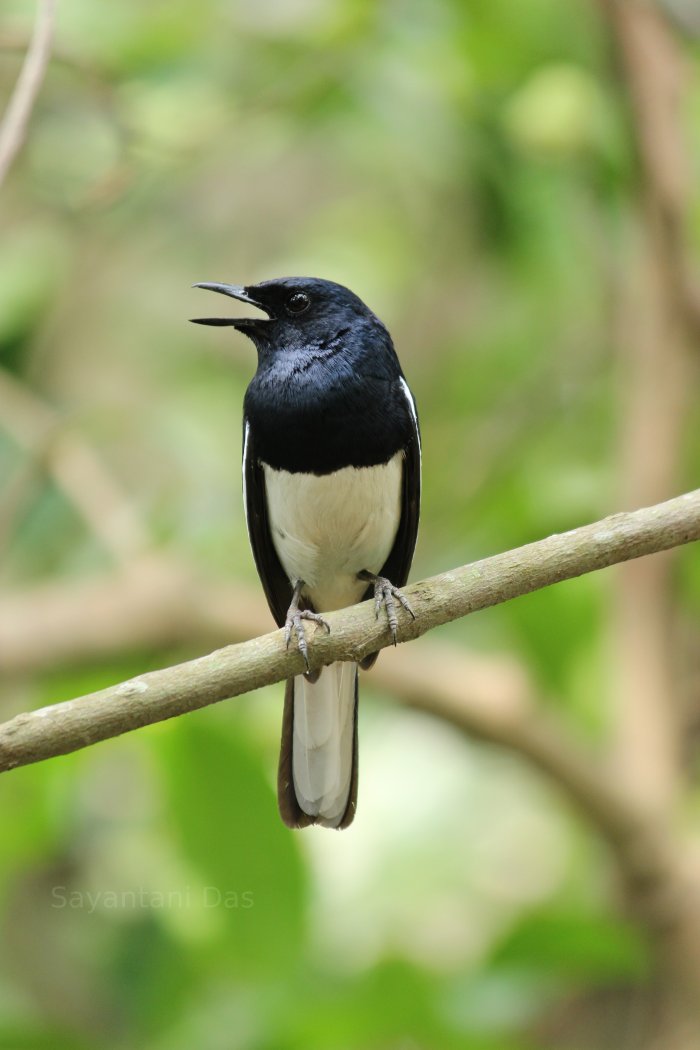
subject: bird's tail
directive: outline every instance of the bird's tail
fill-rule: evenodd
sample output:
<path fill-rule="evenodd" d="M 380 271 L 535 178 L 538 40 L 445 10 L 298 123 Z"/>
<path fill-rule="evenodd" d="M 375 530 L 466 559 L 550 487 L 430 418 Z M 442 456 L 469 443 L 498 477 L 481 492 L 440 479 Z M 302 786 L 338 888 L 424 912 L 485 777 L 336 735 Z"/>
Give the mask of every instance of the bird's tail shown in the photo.
<path fill-rule="evenodd" d="M 357 726 L 358 676 L 356 663 L 338 662 L 323 668 L 315 682 L 301 675 L 287 681 L 278 780 L 278 800 L 282 819 L 288 826 L 299 828 L 315 823 L 338 829 L 345 828 L 352 822 L 355 812 L 357 792 Z"/>

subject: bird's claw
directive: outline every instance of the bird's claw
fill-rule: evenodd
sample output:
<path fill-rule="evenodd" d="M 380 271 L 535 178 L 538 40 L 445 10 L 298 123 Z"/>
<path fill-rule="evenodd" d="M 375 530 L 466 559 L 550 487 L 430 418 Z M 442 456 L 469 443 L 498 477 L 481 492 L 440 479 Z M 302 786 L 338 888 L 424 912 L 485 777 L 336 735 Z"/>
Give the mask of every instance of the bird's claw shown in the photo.
<path fill-rule="evenodd" d="M 386 608 L 388 624 L 392 634 L 394 646 L 397 642 L 398 621 L 395 598 L 414 620 L 415 614 L 408 600 L 401 590 L 393 585 L 387 578 L 375 575 L 368 572 L 359 573 L 361 578 L 366 579 L 374 585 L 374 600 L 375 616 L 378 620 L 383 604 Z"/>
<path fill-rule="evenodd" d="M 288 650 L 293 633 L 296 634 L 298 648 L 303 657 L 307 672 L 309 671 L 308 650 L 308 645 L 303 624 L 303 620 L 310 620 L 323 626 L 330 634 L 330 625 L 321 615 L 305 609 L 300 609 L 294 601 L 288 611 L 284 629 L 284 642 Z"/>

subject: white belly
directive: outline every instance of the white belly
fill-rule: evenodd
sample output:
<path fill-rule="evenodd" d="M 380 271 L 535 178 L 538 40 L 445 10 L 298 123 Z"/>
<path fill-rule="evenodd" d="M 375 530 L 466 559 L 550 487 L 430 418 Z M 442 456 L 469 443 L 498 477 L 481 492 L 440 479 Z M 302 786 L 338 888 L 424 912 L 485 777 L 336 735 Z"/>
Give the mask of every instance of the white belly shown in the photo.
<path fill-rule="evenodd" d="M 269 518 L 273 542 L 283 567 L 293 585 L 299 579 L 306 581 L 304 592 L 318 611 L 328 611 L 358 602 L 368 585 L 357 579 L 357 573 L 364 569 L 377 574 L 391 551 L 400 520 L 403 453 L 397 453 L 387 464 L 363 468 L 346 468 L 329 475 L 293 474 L 263 465 Z"/>

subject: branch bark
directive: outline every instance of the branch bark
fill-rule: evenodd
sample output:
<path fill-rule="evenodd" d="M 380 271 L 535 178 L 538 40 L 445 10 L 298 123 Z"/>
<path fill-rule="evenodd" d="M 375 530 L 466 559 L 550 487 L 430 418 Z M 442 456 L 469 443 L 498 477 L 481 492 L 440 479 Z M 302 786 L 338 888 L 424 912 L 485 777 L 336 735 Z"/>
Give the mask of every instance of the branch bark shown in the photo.
<path fill-rule="evenodd" d="M 246 641 L 252 634 L 265 633 L 271 618 L 259 587 L 214 584 L 201 579 L 189 568 L 162 556 L 136 561 L 126 572 L 121 570 L 84 581 L 42 585 L 0 599 L 0 674 L 10 677 L 102 660 L 130 651 L 167 649 L 174 646 Z M 589 750 L 580 746 L 554 712 L 538 706 L 535 688 L 522 665 L 508 655 L 471 653 L 453 644 L 423 642 L 422 646 L 387 649 L 371 673 L 372 684 L 402 704 L 448 722 L 471 737 L 515 754 L 552 783 L 609 843 L 630 838 L 629 829 L 634 820 L 613 781 Z"/>
<path fill-rule="evenodd" d="M 0 771 L 68 753 L 149 724 L 170 718 L 293 676 L 305 670 L 299 652 L 285 649 L 280 630 L 183 664 L 150 673 L 77 699 L 16 716 L 0 727 Z M 406 588 L 416 614 L 415 620 L 401 623 L 401 642 L 417 638 L 437 626 L 563 580 L 568 579 L 620 562 L 700 539 L 700 489 L 661 504 L 633 512 L 614 515 L 599 522 L 470 564 Z M 314 669 L 337 660 L 357 660 L 392 643 L 384 619 L 375 620 L 370 602 L 329 614 L 331 635 L 317 634 L 313 641 L 310 664 Z"/>
<path fill-rule="evenodd" d="M 271 617 L 259 588 L 214 584 L 202 580 L 187 567 L 163 557 L 136 561 L 127 572 L 112 572 L 85 582 L 42 585 L 0 599 L 0 674 L 14 676 L 104 659 L 129 651 L 171 648 L 175 645 L 245 641 L 253 634 L 266 632 Z M 372 672 L 371 683 L 404 705 L 447 721 L 472 737 L 515 753 L 553 782 L 598 829 L 606 839 L 615 834 L 614 810 L 592 755 L 580 747 L 551 711 L 538 710 L 534 687 L 521 663 L 504 654 L 475 654 L 453 644 L 423 642 L 422 646 L 387 650 Z"/>

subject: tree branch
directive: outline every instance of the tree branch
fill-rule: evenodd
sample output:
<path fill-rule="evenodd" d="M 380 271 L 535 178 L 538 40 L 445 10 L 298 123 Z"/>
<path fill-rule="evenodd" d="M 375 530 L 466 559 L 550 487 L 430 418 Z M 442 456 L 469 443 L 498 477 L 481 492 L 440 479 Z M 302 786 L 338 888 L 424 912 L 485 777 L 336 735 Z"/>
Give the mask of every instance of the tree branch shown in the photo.
<path fill-rule="evenodd" d="M 1 185 L 13 161 L 24 141 L 27 127 L 35 101 L 41 86 L 50 57 L 54 26 L 55 0 L 39 0 L 35 25 L 22 68 L 0 127 L 0 183 Z"/>
<path fill-rule="evenodd" d="M 131 567 L 84 581 L 40 585 L 0 599 L 0 675 L 13 676 L 104 659 L 129 651 L 161 649 L 186 644 L 239 642 L 266 631 L 271 618 L 260 589 L 238 583 L 224 585 L 203 581 L 191 569 L 165 557 L 135 561 Z M 631 819 L 611 779 L 589 751 L 579 746 L 553 712 L 538 708 L 534 686 L 519 661 L 502 654 L 476 654 L 451 643 L 423 642 L 422 646 L 387 649 L 371 673 L 372 684 L 406 706 L 446 721 L 471 737 L 516 754 L 557 787 L 609 843 L 621 839 L 621 826 L 629 827 Z"/>
<path fill-rule="evenodd" d="M 280 630 L 189 662 L 153 672 L 77 699 L 16 716 L 0 727 L 0 771 L 68 753 L 149 724 L 170 718 L 293 676 L 305 670 L 299 652 L 285 649 Z M 421 582 L 405 589 L 417 614 L 415 620 L 401 623 L 401 642 L 417 638 L 437 626 L 541 588 L 617 563 L 700 539 L 700 489 L 661 504 L 633 512 L 614 515 L 602 521 L 473 563 Z M 357 660 L 392 643 L 384 619 L 376 620 L 370 603 L 364 603 L 328 615 L 332 634 L 316 634 L 311 649 L 311 669 L 339 660 Z"/>

